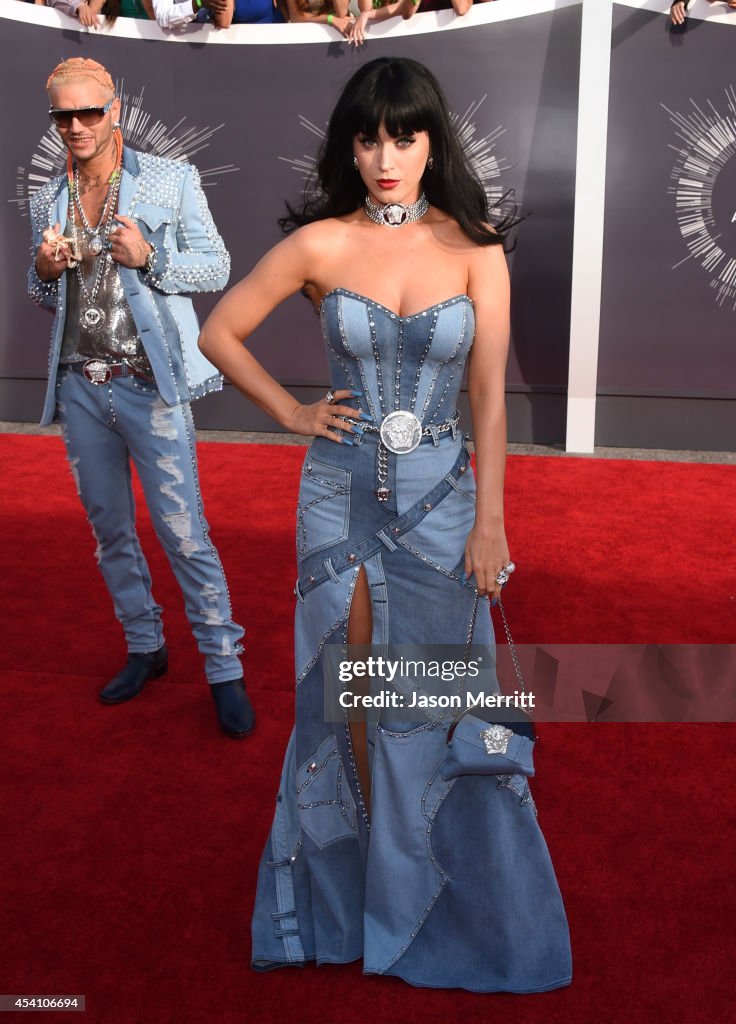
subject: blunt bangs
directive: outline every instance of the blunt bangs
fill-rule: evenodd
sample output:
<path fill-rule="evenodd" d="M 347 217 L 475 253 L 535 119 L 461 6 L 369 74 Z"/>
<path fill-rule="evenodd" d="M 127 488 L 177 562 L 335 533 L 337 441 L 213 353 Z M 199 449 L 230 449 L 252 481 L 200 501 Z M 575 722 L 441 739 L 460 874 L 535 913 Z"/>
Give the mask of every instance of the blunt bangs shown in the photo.
<path fill-rule="evenodd" d="M 380 127 L 383 125 L 387 133 L 393 138 L 425 131 L 432 135 L 436 122 L 426 109 L 422 109 L 408 97 L 398 96 L 384 99 L 383 103 L 367 104 L 361 109 L 356 109 L 353 114 L 350 136 L 361 135 L 373 140 L 378 137 Z"/>
<path fill-rule="evenodd" d="M 423 77 L 412 70 L 408 73 L 405 67 L 387 62 L 376 69 L 373 75 L 363 81 L 352 97 L 353 102 L 346 111 L 346 131 L 352 137 L 361 133 L 369 138 L 376 138 L 381 124 L 392 138 L 425 130 L 432 136 L 440 132 L 443 121 L 443 111 L 436 92 Z"/>

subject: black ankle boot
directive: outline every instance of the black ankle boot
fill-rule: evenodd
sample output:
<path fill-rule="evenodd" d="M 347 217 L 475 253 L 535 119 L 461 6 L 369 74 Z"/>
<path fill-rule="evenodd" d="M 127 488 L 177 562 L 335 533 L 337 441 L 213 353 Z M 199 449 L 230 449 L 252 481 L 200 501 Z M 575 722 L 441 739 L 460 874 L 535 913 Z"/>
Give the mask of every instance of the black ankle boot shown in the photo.
<path fill-rule="evenodd" d="M 244 679 L 223 682 L 210 685 L 220 727 L 225 734 L 232 738 L 243 738 L 251 732 L 255 724 L 255 713 L 245 688 Z"/>
<path fill-rule="evenodd" d="M 133 698 L 139 694 L 148 680 L 162 676 L 168 671 L 168 653 L 165 643 L 157 651 L 142 653 L 131 653 L 124 668 L 115 676 L 99 694 L 100 700 L 107 704 L 117 704 Z"/>

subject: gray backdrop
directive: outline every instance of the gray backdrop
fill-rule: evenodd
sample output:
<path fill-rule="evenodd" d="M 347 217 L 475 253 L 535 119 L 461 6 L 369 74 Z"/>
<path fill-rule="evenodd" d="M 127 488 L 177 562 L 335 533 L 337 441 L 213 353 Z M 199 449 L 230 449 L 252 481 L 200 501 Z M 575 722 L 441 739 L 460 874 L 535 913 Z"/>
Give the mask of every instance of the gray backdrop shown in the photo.
<path fill-rule="evenodd" d="M 736 290 L 719 300 L 720 276 L 736 253 L 736 158 L 735 109 L 729 106 L 726 90 L 736 85 L 733 27 L 689 19 L 685 30 L 672 30 L 663 16 L 616 5 L 614 11 L 606 196 L 606 207 L 596 443 L 733 450 L 736 440 L 736 348 L 734 337 Z M 712 271 L 702 264 L 718 255 L 712 241 L 716 236 L 724 254 Z M 699 197 L 712 191 L 710 204 Z"/>
<path fill-rule="evenodd" d="M 171 130 L 183 116 L 187 121 L 172 134 L 221 126 L 192 160 L 204 171 L 232 164 L 238 169 L 207 174 L 209 203 L 233 258 L 233 283 L 280 237 L 276 223 L 286 197 L 297 199 L 303 181 L 291 162 L 315 155 L 319 140 L 300 122 L 300 116 L 323 127 L 340 88 L 360 63 L 388 53 L 425 61 L 443 84 L 454 112 L 461 114 L 482 100 L 473 117 L 476 139 L 501 129 L 492 152 L 504 168 L 494 185 L 514 188 L 526 215 L 511 262 L 513 278 L 513 343 L 508 375 L 511 439 L 563 440 L 568 350 L 580 13 L 577 7 L 505 22 L 387 40 L 373 39 L 360 53 L 339 42 L 319 44 L 205 46 L 106 37 L 3 21 L 3 95 L 14 100 L 3 105 L 5 153 L 0 168 L 3 197 L 22 199 L 36 183 L 28 175 L 50 173 L 31 163 L 49 126 L 44 85 L 47 74 L 62 56 L 89 55 L 105 63 L 131 97 L 143 91 L 142 110 Z M 2 280 L 5 288 L 0 335 L 0 418 L 34 420 L 40 410 L 50 319 L 24 296 L 29 224 L 21 203 L 3 203 Z M 305 299 L 296 296 L 276 312 L 253 337 L 253 350 L 277 378 L 301 395 L 325 386 L 326 374 L 317 321 Z M 231 389 L 195 404 L 199 425 L 234 428 L 273 426 Z M 212 303 L 197 299 L 201 316 Z"/>

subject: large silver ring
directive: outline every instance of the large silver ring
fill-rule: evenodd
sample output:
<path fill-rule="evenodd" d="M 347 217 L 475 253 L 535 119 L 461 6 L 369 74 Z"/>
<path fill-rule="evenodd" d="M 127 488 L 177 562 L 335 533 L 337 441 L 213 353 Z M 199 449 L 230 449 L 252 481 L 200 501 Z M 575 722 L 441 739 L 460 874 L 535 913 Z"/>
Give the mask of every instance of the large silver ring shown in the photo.
<path fill-rule="evenodd" d="M 333 404 L 335 401 L 335 395 L 332 389 L 329 389 L 325 396 L 325 401 L 329 404 Z"/>
<path fill-rule="evenodd" d="M 380 439 L 387 450 L 395 454 L 406 454 L 411 452 L 419 446 L 422 436 L 422 426 L 420 420 L 411 412 L 398 410 L 389 414 L 383 419 L 380 428 Z"/>
<path fill-rule="evenodd" d="M 511 575 L 515 570 L 515 565 L 513 562 L 509 562 L 506 566 L 501 569 L 495 578 L 496 583 L 502 586 L 507 583 Z"/>

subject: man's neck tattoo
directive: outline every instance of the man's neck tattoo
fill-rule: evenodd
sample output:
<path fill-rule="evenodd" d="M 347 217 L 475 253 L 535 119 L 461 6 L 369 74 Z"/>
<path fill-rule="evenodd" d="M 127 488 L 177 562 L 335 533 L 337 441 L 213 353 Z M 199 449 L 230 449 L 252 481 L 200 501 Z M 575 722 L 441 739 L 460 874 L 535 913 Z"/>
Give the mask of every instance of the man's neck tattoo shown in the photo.
<path fill-rule="evenodd" d="M 94 189 L 102 188 L 106 188 L 111 184 L 113 176 L 116 172 L 117 156 L 117 150 L 114 138 L 111 141 L 107 154 L 111 161 L 109 174 L 95 173 L 97 174 L 89 174 L 81 167 L 78 168 L 78 182 L 79 194 L 83 195 Z"/>

